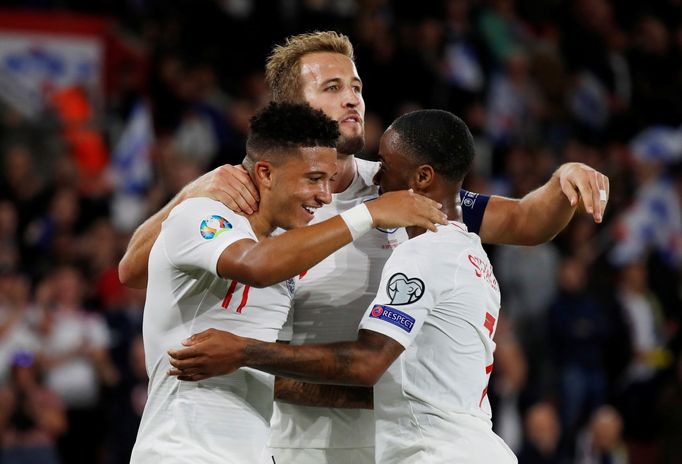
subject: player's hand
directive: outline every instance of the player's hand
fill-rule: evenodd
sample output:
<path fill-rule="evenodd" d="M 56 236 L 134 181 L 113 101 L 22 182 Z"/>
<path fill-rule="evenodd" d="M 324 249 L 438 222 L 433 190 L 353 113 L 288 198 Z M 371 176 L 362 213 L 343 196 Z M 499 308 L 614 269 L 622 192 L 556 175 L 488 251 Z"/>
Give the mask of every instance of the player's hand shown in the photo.
<path fill-rule="evenodd" d="M 234 166 L 227 164 L 215 169 L 203 175 L 184 187 L 181 193 L 183 199 L 195 197 L 207 197 L 219 201 L 235 212 L 239 213 L 250 214 L 258 210 L 259 194 L 248 173 L 241 165 Z"/>
<path fill-rule="evenodd" d="M 561 165 L 556 173 L 558 175 L 562 191 L 566 196 L 572 206 L 577 206 L 582 199 L 582 205 L 587 213 L 592 215 L 596 223 L 601 223 L 608 201 L 610 188 L 608 177 L 583 163 L 572 162 Z"/>
<path fill-rule="evenodd" d="M 391 228 L 413 226 L 418 226 L 435 232 L 437 224 L 448 224 L 448 218 L 441 210 L 442 205 L 424 196 L 415 193 L 410 190 L 383 193 L 378 199 L 367 202 L 367 206 L 373 219 L 374 227 Z"/>
<path fill-rule="evenodd" d="M 228 332 L 212 329 L 197 333 L 181 343 L 187 348 L 168 350 L 171 366 L 167 375 L 176 376 L 179 380 L 190 381 L 197 381 L 220 375 L 228 374 L 241 367 L 241 358 L 246 339 Z"/>

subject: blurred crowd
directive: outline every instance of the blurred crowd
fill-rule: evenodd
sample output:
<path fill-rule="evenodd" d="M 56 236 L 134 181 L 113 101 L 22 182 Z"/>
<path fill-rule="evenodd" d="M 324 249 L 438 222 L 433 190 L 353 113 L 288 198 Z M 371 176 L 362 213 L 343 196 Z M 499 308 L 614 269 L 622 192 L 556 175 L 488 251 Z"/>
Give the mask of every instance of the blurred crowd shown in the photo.
<path fill-rule="evenodd" d="M 250 116 L 269 99 L 262 71 L 269 49 L 290 34 L 330 28 L 348 34 L 354 44 L 367 105 L 365 158 L 374 159 L 382 130 L 397 116 L 416 107 L 445 108 L 464 118 L 476 137 L 477 159 L 464 187 L 478 192 L 520 197 L 545 182 L 561 162 L 582 161 L 610 176 L 610 202 L 602 225 L 580 213 L 554 241 L 537 247 L 488 247 L 502 291 L 502 320 L 498 330 L 496 360 L 490 391 L 495 429 L 518 455 L 520 464 L 682 464 L 682 283 L 682 2 L 678 0 L 449 0 L 418 2 L 406 0 L 168 0 L 86 1 L 18 0 L 2 2 L 10 8 L 95 15 L 109 19 L 112 32 L 136 52 L 112 70 L 102 99 L 77 86 L 50 97 L 43 116 L 33 121 L 5 102 L 0 107 L 0 463 L 127 463 L 147 394 L 141 328 L 144 292 L 126 289 L 118 283 L 117 263 L 135 226 L 158 209 L 193 178 L 222 163 L 240 164 Z M 148 163 L 133 174 L 125 170 L 127 145 L 141 143 Z"/>

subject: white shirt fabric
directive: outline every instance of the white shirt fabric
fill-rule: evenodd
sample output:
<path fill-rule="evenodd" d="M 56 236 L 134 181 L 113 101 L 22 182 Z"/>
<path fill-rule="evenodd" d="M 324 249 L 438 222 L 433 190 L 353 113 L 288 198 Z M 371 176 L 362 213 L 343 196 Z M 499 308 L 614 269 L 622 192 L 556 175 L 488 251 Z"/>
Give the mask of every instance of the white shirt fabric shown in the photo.
<path fill-rule="evenodd" d="M 321 343 L 356 340 L 357 327 L 367 307 L 375 296 L 384 264 L 395 248 L 407 239 L 406 231 L 401 228 L 387 231 L 375 229 L 337 251 L 312 268 L 296 282 L 296 292 L 287 324 L 280 334 L 280 340 L 291 340 L 292 344 Z M 275 401 L 271 430 L 270 447 L 275 448 L 290 448 L 353 449 L 374 447 L 374 411 L 363 409 L 344 409 L 302 406 Z M 379 163 L 356 158 L 357 173 L 351 185 L 344 191 L 332 195 L 332 202 L 317 211 L 313 223 L 322 221 L 378 196 L 378 187 L 373 184 L 373 179 L 379 168 Z M 473 192 L 461 191 L 460 196 L 464 216 L 473 223 L 476 231 L 480 226 L 488 198 Z"/>
<path fill-rule="evenodd" d="M 366 312 L 359 327 L 381 333 L 404 345 L 405 350 L 385 373 L 374 388 L 374 400 L 376 423 L 376 463 L 499 463 L 516 462 L 513 454 L 492 431 L 491 410 L 487 395 L 487 386 L 492 368 L 495 345 L 493 338 L 499 316 L 500 292 L 490 263 L 477 235 L 468 232 L 464 223 L 452 222 L 446 226 L 440 226 L 437 233 L 427 232 L 399 245 L 385 265 L 376 298 Z"/>
<path fill-rule="evenodd" d="M 217 262 L 224 249 L 240 239 L 257 240 L 248 220 L 234 213 L 220 203 L 206 198 L 192 198 L 172 209 L 150 253 L 147 298 L 144 311 L 143 332 L 147 371 L 150 379 L 148 397 L 131 460 L 133 464 L 194 462 L 223 464 L 272 463 L 271 454 L 266 445 L 272 408 L 274 376 L 244 367 L 231 374 L 197 382 L 182 382 L 166 374 L 170 367 L 167 350 L 180 347 L 183 339 L 210 327 L 265 341 L 275 341 L 288 313 L 294 289 L 293 279 L 264 289 L 257 289 L 217 277 Z"/>
<path fill-rule="evenodd" d="M 43 337 L 41 350 L 45 353 L 56 355 L 72 352 L 85 346 L 95 349 L 107 348 L 110 343 L 110 335 L 109 330 L 103 318 L 97 314 L 87 312 L 79 308 L 54 310 L 52 328 L 47 336 Z M 90 408 L 95 406 L 99 399 L 100 382 L 94 360 L 87 356 L 72 356 L 66 361 L 47 369 L 45 379 L 46 385 L 60 397 L 68 409 Z"/>
<path fill-rule="evenodd" d="M 328 257 L 305 273 L 297 283 L 290 320 L 291 326 L 285 329 L 280 339 L 291 339 L 292 344 L 323 343 L 356 339 L 358 324 L 365 310 L 375 295 L 382 267 L 396 246 L 407 239 L 404 229 L 385 231 L 374 229 Z M 374 445 L 374 415 L 372 410 L 360 409 L 342 409 L 300 406 L 276 401 L 272 420 L 270 446 L 285 448 L 353 448 L 370 447 Z M 358 172 L 351 185 L 343 192 L 332 195 L 332 202 L 317 211 L 313 223 L 322 221 L 378 196 L 378 188 L 371 182 L 378 168 L 377 163 L 356 158 Z"/>

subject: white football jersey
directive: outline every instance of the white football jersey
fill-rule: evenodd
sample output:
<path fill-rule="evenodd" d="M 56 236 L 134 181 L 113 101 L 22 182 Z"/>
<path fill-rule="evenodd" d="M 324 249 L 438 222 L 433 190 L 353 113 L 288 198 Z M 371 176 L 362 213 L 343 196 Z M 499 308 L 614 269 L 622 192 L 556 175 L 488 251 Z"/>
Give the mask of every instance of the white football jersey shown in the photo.
<path fill-rule="evenodd" d="M 223 464 L 272 463 L 271 454 L 266 446 L 272 409 L 274 376 L 244 367 L 231 374 L 197 382 L 183 382 L 166 374 L 170 366 L 167 350 L 181 347 L 181 341 L 195 333 L 214 328 L 265 341 L 274 341 L 286 319 L 294 289 L 293 279 L 267 288 L 258 289 L 217 277 L 217 262 L 224 249 L 240 239 L 257 240 L 248 220 L 234 213 L 220 203 L 206 198 L 193 198 L 185 201 L 173 209 L 163 225 L 149 257 L 147 296 L 144 312 L 143 333 L 147 371 L 150 379 L 148 397 L 131 460 L 132 464 L 196 462 Z"/>
<path fill-rule="evenodd" d="M 408 238 L 403 228 L 386 231 L 374 229 L 368 233 L 337 251 L 306 272 L 296 283 L 296 292 L 290 317 L 290 326 L 281 339 L 290 339 L 289 330 L 293 331 L 292 344 L 323 343 L 356 339 L 359 322 L 367 306 L 375 296 L 382 267 L 396 246 Z M 349 448 L 374 446 L 374 415 L 372 410 L 311 407 L 275 402 L 270 443 L 271 447 L 296 448 Z M 332 203 L 317 210 L 313 223 L 322 221 L 378 196 L 378 188 L 372 182 L 379 164 L 356 158 L 358 172 L 351 185 L 343 192 L 332 195 Z"/>
<path fill-rule="evenodd" d="M 291 340 L 293 344 L 320 343 L 356 340 L 357 327 L 367 307 L 375 297 L 383 266 L 395 247 L 408 239 L 405 230 L 401 228 L 390 230 L 375 229 L 337 251 L 312 268 L 296 282 L 296 292 L 288 323 L 279 338 L 283 340 Z M 271 426 L 271 447 L 288 448 L 361 448 L 374 446 L 374 414 L 372 410 L 300 406 L 276 401 Z M 380 167 L 378 163 L 356 158 L 357 173 L 351 185 L 344 191 L 332 195 L 332 202 L 317 210 L 313 223 L 322 221 L 378 196 L 378 187 L 373 184 L 373 178 Z M 471 230 L 478 231 L 489 197 L 462 190 L 460 196 L 464 217 Z"/>
<path fill-rule="evenodd" d="M 487 385 L 492 370 L 495 345 L 493 338 L 500 309 L 500 292 L 490 263 L 477 235 L 468 232 L 464 223 L 452 222 L 446 226 L 440 226 L 437 233 L 427 232 L 401 244 L 385 264 L 376 297 L 362 318 L 360 328 L 382 333 L 403 345 L 406 349 L 385 373 L 374 388 L 377 463 L 391 463 L 514 462 L 514 456 L 492 430 L 490 405 L 487 396 Z M 472 448 L 471 435 L 475 435 L 479 449 Z"/>

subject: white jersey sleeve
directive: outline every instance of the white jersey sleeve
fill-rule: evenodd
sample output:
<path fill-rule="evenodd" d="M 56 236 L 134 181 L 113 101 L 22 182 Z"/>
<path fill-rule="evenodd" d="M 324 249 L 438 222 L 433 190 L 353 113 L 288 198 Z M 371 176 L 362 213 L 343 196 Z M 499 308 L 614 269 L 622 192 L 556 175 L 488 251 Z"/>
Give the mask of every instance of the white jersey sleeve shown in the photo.
<path fill-rule="evenodd" d="M 239 240 L 246 239 L 257 240 L 247 219 L 236 214 L 220 202 L 206 198 L 190 198 L 174 208 L 162 226 L 165 233 L 161 235 L 165 252 L 170 263 L 177 268 L 190 273 L 196 270 L 206 271 L 217 277 L 217 264 L 220 256 L 227 247 Z"/>
<path fill-rule="evenodd" d="M 429 283 L 428 275 L 429 269 L 416 252 L 412 242 L 405 242 L 396 248 L 384 267 L 377 295 L 360 322 L 360 329 L 366 329 L 381 333 L 397 341 L 406 348 L 410 345 L 420 330 L 426 318 L 438 299 L 439 290 Z"/>

